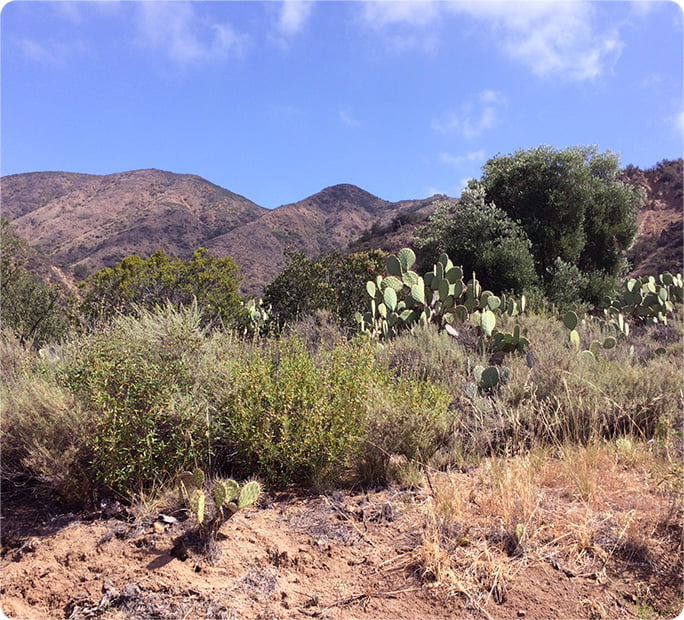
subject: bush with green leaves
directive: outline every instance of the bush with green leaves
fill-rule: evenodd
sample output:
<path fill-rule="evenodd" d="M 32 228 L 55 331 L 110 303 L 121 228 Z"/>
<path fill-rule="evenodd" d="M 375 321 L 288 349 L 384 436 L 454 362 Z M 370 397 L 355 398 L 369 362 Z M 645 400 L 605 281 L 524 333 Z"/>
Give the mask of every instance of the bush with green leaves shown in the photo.
<path fill-rule="evenodd" d="M 106 321 L 119 314 L 134 314 L 141 308 L 149 310 L 171 304 L 178 308 L 196 303 L 202 317 L 203 324 L 213 323 L 229 327 L 235 324 L 250 324 L 243 299 L 237 291 L 241 279 L 236 265 L 230 257 L 220 258 L 213 256 L 205 248 L 197 248 L 190 260 L 185 261 L 169 256 L 162 250 L 156 250 L 147 260 L 136 255 L 126 257 L 111 267 L 101 269 L 80 285 L 82 290 L 82 301 L 79 309 L 82 320 L 90 327 L 100 321 Z"/>
<path fill-rule="evenodd" d="M 445 252 L 456 265 L 461 265 L 465 273 L 476 272 L 484 288 L 498 293 L 510 291 L 520 294 L 537 283 L 537 276 L 529 238 L 523 228 L 494 203 L 486 202 L 484 187 L 473 183 L 469 188 L 463 191 L 458 203 L 446 202 L 437 203 L 436 210 L 427 224 L 416 231 L 416 247 L 423 253 L 423 268 L 427 269 Z"/>
<path fill-rule="evenodd" d="M 279 482 L 298 481 L 320 484 L 335 480 L 354 459 L 364 432 L 368 388 L 377 373 L 371 347 L 366 344 L 345 343 L 317 354 L 309 352 L 299 338 L 290 338 L 266 341 L 244 349 L 241 355 L 232 362 L 231 381 L 217 403 L 217 422 L 234 445 L 246 472 Z"/>
<path fill-rule="evenodd" d="M 364 296 L 363 287 L 367 279 L 383 270 L 384 252 L 373 250 L 344 256 L 338 253 L 325 255 L 315 260 L 310 259 L 299 252 L 286 252 L 287 264 L 281 273 L 264 289 L 264 303 L 272 308 L 273 317 L 279 327 L 297 322 L 303 318 L 321 311 L 330 311 L 339 323 L 346 326 L 353 325 L 353 314 L 364 307 Z"/>
<path fill-rule="evenodd" d="M 212 427 L 206 399 L 197 384 L 195 373 L 202 357 L 205 339 L 201 326 L 201 316 L 196 306 L 179 310 L 169 306 L 164 310 L 153 312 L 142 310 L 135 316 L 121 316 L 114 319 L 111 325 L 71 342 L 70 350 L 78 350 L 60 372 L 62 384 L 76 394 L 82 406 L 90 411 L 97 428 L 92 447 L 93 466 L 98 484 L 124 492 L 146 487 L 191 465 L 207 463 L 212 449 Z"/>

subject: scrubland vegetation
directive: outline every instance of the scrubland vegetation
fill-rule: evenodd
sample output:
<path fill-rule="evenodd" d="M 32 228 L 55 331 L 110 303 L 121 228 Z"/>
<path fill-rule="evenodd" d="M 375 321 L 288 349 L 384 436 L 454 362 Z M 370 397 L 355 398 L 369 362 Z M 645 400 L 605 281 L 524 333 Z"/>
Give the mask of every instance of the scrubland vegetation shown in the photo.
<path fill-rule="evenodd" d="M 220 298 L 205 291 L 200 301 L 186 282 L 187 300 L 152 295 L 153 285 L 174 271 L 191 273 L 157 253 L 153 258 L 160 274 L 147 280 L 152 263 L 139 259 L 97 275 L 84 296 L 87 322 L 72 309 L 72 328 L 52 338 L 41 332 L 27 333 L 7 319 L 0 335 L 2 484 L 26 485 L 82 507 L 109 495 L 128 501 L 165 490 L 183 471 L 200 468 L 212 477 L 257 478 L 268 489 L 295 483 L 318 491 L 390 485 L 429 489 L 428 522 L 419 547 L 405 559 L 416 564 L 422 579 L 471 596 L 479 588 L 501 597 L 515 557 L 569 549 L 578 566 L 590 555 L 594 572 L 604 570 L 609 558 L 649 552 L 647 546 L 681 528 L 682 470 L 681 434 L 683 429 L 681 279 L 669 276 L 620 283 L 616 272 L 599 272 L 588 250 L 554 263 L 546 246 L 544 274 L 536 274 L 522 224 L 503 224 L 510 246 L 498 246 L 483 268 L 491 282 L 507 290 L 483 291 L 475 275 L 466 284 L 459 257 L 436 257 L 418 276 L 409 250 L 381 261 L 377 253 L 316 263 L 297 255 L 267 292 L 271 305 L 239 305 L 233 285 L 235 274 L 199 252 L 193 266 L 210 265 L 215 281 L 227 289 L 228 306 L 219 309 Z M 601 472 L 629 471 L 646 479 L 663 504 L 645 523 L 635 517 L 608 527 L 600 515 L 606 498 Z M 573 516 L 556 514 L 543 490 L 550 487 L 580 501 L 582 508 Z M 496 522 L 498 542 L 475 528 L 475 504 Z M 525 267 L 519 279 L 500 277 L 493 267 L 513 256 Z M 552 275 L 572 269 L 582 284 L 573 299 Z M 98 288 L 119 297 L 118 311 L 96 315 Z M 440 250 L 435 236 L 449 215 L 442 209 L 424 238 Z M 129 285 L 135 277 L 149 297 L 135 306 Z M 501 222 L 493 208 L 477 211 L 488 223 Z M 290 279 L 299 283 L 298 295 L 284 296 Z M 484 203 L 485 194 L 472 187 L 469 201 Z M 356 330 L 347 299 L 354 299 L 358 313 Z M 530 284 L 534 289 L 526 309 L 523 293 Z M 611 258 L 611 270 L 622 264 L 617 254 Z M 491 563 L 484 585 L 481 566 Z M 491 549 L 505 550 L 503 561 Z M 177 290 L 167 278 L 165 291 Z M 603 306 L 589 302 L 603 295 Z M 462 477 L 476 470 L 478 480 Z"/>

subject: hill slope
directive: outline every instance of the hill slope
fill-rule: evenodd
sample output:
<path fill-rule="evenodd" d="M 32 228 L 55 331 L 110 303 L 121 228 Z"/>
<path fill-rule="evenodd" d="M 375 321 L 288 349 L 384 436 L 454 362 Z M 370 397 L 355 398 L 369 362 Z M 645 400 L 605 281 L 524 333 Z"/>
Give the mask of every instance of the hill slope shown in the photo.
<path fill-rule="evenodd" d="M 179 258 L 188 258 L 196 247 L 204 246 L 218 256 L 231 255 L 244 275 L 243 292 L 257 293 L 283 268 L 285 248 L 300 251 L 312 258 L 324 253 L 344 250 L 367 230 L 380 230 L 404 214 L 413 213 L 411 217 L 426 218 L 433 199 L 393 203 L 383 200 L 353 185 L 343 184 L 327 188 L 299 202 L 269 210 L 194 175 L 177 174 L 151 169 L 102 176 L 55 172 L 39 172 L 2 177 L 2 216 L 12 219 L 15 232 L 69 273 L 84 277 L 131 254 L 147 256 L 159 247 Z"/>
<path fill-rule="evenodd" d="M 334 185 L 300 201 L 269 210 L 197 176 L 150 169 L 101 176 L 59 172 L 36 172 L 2 177 L 2 216 L 13 220 L 13 229 L 67 274 L 82 278 L 131 254 L 147 256 L 158 248 L 184 259 L 201 245 L 219 256 L 232 256 L 244 277 L 242 292 L 257 294 L 280 272 L 285 262 L 285 249 L 300 251 L 310 258 L 332 251 L 355 251 L 378 248 L 393 252 L 411 243 L 416 227 L 425 222 L 434 210 L 434 201 L 448 199 L 444 196 L 391 203 L 350 184 Z M 682 270 L 682 159 L 661 162 L 647 171 L 628 165 L 623 178 L 644 188 L 648 200 L 639 215 L 639 231 L 629 254 L 634 274 Z"/>
<path fill-rule="evenodd" d="M 15 232 L 48 256 L 57 265 L 85 275 L 131 254 L 147 255 L 161 247 L 171 254 L 184 258 L 189 257 L 194 249 L 214 237 L 252 221 L 264 214 L 267 210 L 240 196 L 193 175 L 175 174 L 158 170 L 139 170 L 103 176 L 53 172 L 43 172 L 13 175 L 2 178 L 2 215 L 12 220 Z"/>

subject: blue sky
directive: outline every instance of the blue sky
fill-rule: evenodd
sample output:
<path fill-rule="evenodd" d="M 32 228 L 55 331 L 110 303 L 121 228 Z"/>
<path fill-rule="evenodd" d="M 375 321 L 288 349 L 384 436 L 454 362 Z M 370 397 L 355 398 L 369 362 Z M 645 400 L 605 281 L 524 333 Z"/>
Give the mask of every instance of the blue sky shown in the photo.
<path fill-rule="evenodd" d="M 48 170 L 105 174 L 147 167 L 196 174 L 269 208 L 301 199 L 335 183 L 352 183 L 386 200 L 421 198 L 440 192 L 457 197 L 467 179 L 481 176 L 481 165 L 490 157 L 544 144 L 560 148 L 591 144 L 618 153 L 622 165 L 632 163 L 646 169 L 662 159 L 681 158 L 684 127 L 682 109 L 683 10 L 674 2 L 516 2 L 510 1 L 306 2 L 294 1 L 133 2 L 10 2 L 1 13 L 1 174 Z"/>

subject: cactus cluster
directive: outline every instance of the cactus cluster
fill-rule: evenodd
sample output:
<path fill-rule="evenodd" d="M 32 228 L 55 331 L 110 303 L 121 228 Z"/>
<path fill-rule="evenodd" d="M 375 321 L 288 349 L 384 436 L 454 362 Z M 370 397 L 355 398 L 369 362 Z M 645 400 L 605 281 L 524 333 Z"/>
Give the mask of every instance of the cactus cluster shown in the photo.
<path fill-rule="evenodd" d="M 639 278 L 631 278 L 625 281 L 619 298 L 611 301 L 607 311 L 612 315 L 630 315 L 641 321 L 661 322 L 667 325 L 667 317 L 673 313 L 675 304 L 681 304 L 684 300 L 684 281 L 681 274 L 673 275 L 668 272 L 656 276 L 643 276 Z"/>
<path fill-rule="evenodd" d="M 370 308 L 365 314 L 357 313 L 356 318 L 362 332 L 368 332 L 372 337 L 388 338 L 416 324 L 435 324 L 440 330 L 451 324 L 462 323 L 468 320 L 480 328 L 487 338 L 496 338 L 496 344 L 501 346 L 500 350 L 522 350 L 529 344 L 525 339 L 513 334 L 496 337 L 496 313 L 515 315 L 525 310 L 525 296 L 518 300 L 494 295 L 491 291 L 483 290 L 474 272 L 468 282 L 464 283 L 462 267 L 454 265 L 447 254 L 442 254 L 431 270 L 422 276 L 412 270 L 416 259 L 415 253 L 409 248 L 404 248 L 395 255 L 389 255 L 386 261 L 387 276 L 379 275 L 365 285 L 370 301 Z M 509 347 L 514 341 L 515 347 Z"/>
<path fill-rule="evenodd" d="M 569 343 L 571 347 L 582 355 L 591 359 L 597 359 L 602 350 L 610 350 L 617 346 L 617 337 L 609 334 L 602 342 L 594 339 L 587 350 L 581 350 L 581 340 L 577 328 L 580 322 L 578 315 L 575 311 L 568 311 L 561 318 L 562 322 L 569 331 Z M 598 320 L 602 329 L 614 328 L 617 336 L 628 336 L 629 330 L 629 325 L 624 319 L 623 315 L 619 314 L 619 319 L 612 319 L 608 322 L 593 316 L 591 320 Z"/>
<path fill-rule="evenodd" d="M 188 471 L 179 474 L 179 486 L 184 497 L 188 502 L 189 507 L 199 526 L 200 534 L 216 536 L 221 525 L 239 510 L 256 502 L 261 492 L 261 485 L 256 481 L 249 481 L 241 487 L 234 479 L 218 479 L 212 482 L 210 490 L 203 471 L 199 468 L 195 468 L 192 472 Z M 207 507 L 207 501 L 210 497 L 213 508 L 210 516 Z"/>

